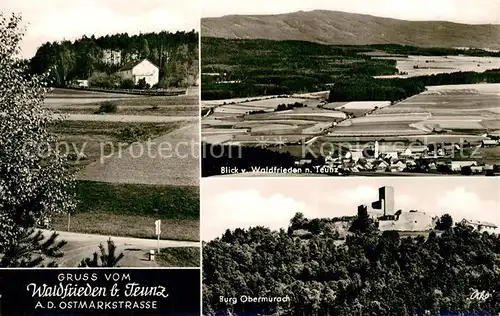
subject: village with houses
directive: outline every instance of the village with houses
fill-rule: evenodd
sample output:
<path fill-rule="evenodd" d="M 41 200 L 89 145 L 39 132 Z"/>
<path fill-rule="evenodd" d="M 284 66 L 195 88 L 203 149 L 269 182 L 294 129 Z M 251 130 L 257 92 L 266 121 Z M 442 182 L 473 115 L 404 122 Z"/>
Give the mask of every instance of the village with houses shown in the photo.
<path fill-rule="evenodd" d="M 468 157 L 460 159 L 460 153 L 466 150 L 485 148 L 497 148 L 499 144 L 498 140 L 488 139 L 482 141 L 476 145 L 463 144 L 442 144 L 436 145 L 412 144 L 397 148 L 393 146 L 381 146 L 377 140 L 372 146 L 358 150 L 349 150 L 343 155 L 335 157 L 334 152 L 330 152 L 324 159 L 300 159 L 295 162 L 296 167 L 311 168 L 318 173 L 322 173 L 334 175 L 360 174 L 373 172 L 380 173 L 421 173 L 473 175 L 494 175 L 500 172 L 499 164 L 480 164 L 477 160 L 473 160 Z"/>

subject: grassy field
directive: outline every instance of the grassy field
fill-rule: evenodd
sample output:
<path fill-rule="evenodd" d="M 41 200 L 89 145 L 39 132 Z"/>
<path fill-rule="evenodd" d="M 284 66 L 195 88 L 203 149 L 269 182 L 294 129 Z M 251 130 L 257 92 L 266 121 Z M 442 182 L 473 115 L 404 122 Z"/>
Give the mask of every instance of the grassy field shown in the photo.
<path fill-rule="evenodd" d="M 200 267 L 200 248 L 196 247 L 173 247 L 171 248 L 167 248 L 161 249 L 159 254 L 155 258 L 157 263 L 164 267 Z"/>
<path fill-rule="evenodd" d="M 173 105 L 151 106 L 147 106 L 136 106 L 118 107 L 116 113 L 112 114 L 125 115 L 143 115 L 148 116 L 152 115 L 165 116 L 199 116 L 199 108 L 194 106 L 186 105 Z M 99 105 L 85 105 L 81 106 L 63 106 L 52 109 L 54 113 L 59 114 L 95 114 L 99 107 Z"/>
<path fill-rule="evenodd" d="M 185 116 L 199 116 L 198 95 L 160 96 L 138 96 L 122 94 L 62 89 L 55 89 L 53 92 L 46 95 L 45 104 L 56 113 L 81 114 L 92 114 L 97 112 L 101 104 L 106 101 L 114 103 L 117 107 L 117 112 L 108 114 L 137 115 Z"/>
<path fill-rule="evenodd" d="M 101 152 L 107 155 L 112 152 L 116 152 L 121 144 L 131 143 L 144 140 L 166 134 L 177 129 L 182 126 L 183 122 L 153 123 L 138 123 L 116 122 L 80 121 L 60 121 L 53 126 L 52 132 L 58 135 L 59 148 L 63 151 L 68 153 L 71 159 L 78 166 L 84 166 L 100 158 Z M 76 151 L 83 152 L 85 156 L 77 159 Z"/>
<path fill-rule="evenodd" d="M 162 239 L 194 241 L 199 241 L 199 187 L 176 187 L 152 185 L 122 184 L 113 184 L 90 181 L 78 181 L 76 187 L 76 195 L 79 202 L 75 214 L 71 215 L 70 231 L 75 232 L 143 238 L 156 238 L 154 227 L 154 220 L 162 219 Z M 67 230 L 68 216 L 57 216 L 53 224 L 56 230 Z"/>

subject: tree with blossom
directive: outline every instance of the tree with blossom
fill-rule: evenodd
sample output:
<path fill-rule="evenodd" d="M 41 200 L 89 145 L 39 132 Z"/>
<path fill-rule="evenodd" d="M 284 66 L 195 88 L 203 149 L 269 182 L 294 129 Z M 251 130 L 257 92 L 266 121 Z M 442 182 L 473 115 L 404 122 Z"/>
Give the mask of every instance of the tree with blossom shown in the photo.
<path fill-rule="evenodd" d="M 52 217 L 57 214 L 62 214 L 72 211 L 75 206 L 75 200 L 71 190 L 74 180 L 66 157 L 58 153 L 54 145 L 57 140 L 48 128 L 55 122 L 51 112 L 43 107 L 44 95 L 46 93 L 48 73 L 41 75 L 31 75 L 26 65 L 20 58 L 20 44 L 24 34 L 20 16 L 14 14 L 9 17 L 0 12 L 0 259 L 0 267 L 8 267 L 54 265 L 53 259 L 62 255 L 60 248 L 66 243 L 58 240 L 55 232 L 47 239 L 35 228 L 49 225 Z"/>

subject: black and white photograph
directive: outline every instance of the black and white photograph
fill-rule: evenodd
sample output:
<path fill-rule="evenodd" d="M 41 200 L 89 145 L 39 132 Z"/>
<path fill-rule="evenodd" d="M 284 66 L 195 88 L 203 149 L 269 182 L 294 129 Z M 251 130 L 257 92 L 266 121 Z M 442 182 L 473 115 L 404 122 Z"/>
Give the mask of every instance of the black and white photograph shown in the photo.
<path fill-rule="evenodd" d="M 258 0 L 245 2 L 224 0 L 205 1 L 202 12 L 201 29 L 202 176 L 439 176 L 492 176 L 500 174 L 500 2 L 496 0 L 422 0 L 399 1 L 395 0 L 271 1 Z"/>
<path fill-rule="evenodd" d="M 59 0 L 35 1 L 22 0 L 16 1 L 0 0 L 0 267 L 10 268 L 29 267 L 150 267 L 200 267 L 199 186 L 200 170 L 199 147 L 199 29 L 200 3 L 192 0 L 189 6 L 175 1 L 150 0 L 139 2 L 104 0 L 73 1 Z"/>
<path fill-rule="evenodd" d="M 202 179 L 203 315 L 330 315 L 341 316 L 364 315 L 498 315 L 500 310 L 500 183 L 497 178 L 438 177 L 429 181 L 428 177 L 297 178 L 216 178 Z"/>

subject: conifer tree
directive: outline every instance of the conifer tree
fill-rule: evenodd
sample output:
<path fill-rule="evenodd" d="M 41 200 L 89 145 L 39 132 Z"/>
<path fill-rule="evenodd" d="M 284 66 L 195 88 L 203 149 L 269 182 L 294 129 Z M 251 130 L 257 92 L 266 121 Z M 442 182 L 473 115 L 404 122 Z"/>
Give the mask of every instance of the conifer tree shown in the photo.
<path fill-rule="evenodd" d="M 100 253 L 95 252 L 91 258 L 87 258 L 81 261 L 78 267 L 117 267 L 120 260 L 124 257 L 124 253 L 120 253 L 117 257 L 116 252 L 117 248 L 113 241 L 112 242 L 111 237 L 107 242 L 107 249 L 101 244 L 99 245 Z"/>

